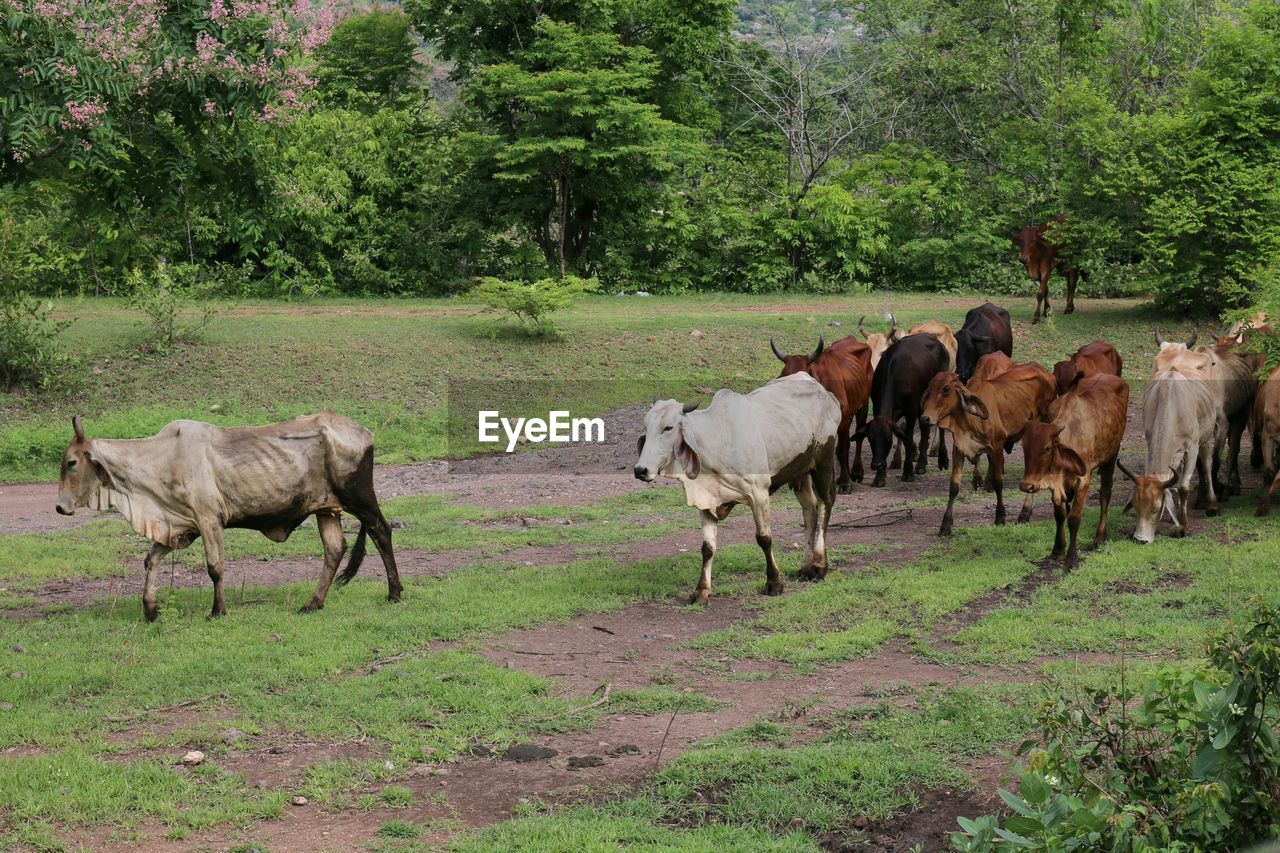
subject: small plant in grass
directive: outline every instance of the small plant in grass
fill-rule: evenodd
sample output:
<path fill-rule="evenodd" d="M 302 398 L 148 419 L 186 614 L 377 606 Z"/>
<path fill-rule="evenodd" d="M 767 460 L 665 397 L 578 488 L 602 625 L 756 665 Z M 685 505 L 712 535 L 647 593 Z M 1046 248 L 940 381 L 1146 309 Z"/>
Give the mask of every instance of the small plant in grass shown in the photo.
<path fill-rule="evenodd" d="M 135 268 L 129 272 L 127 305 L 145 315 L 148 326 L 147 347 L 154 352 L 169 353 L 181 342 L 194 340 L 212 320 L 217 309 L 213 303 L 199 300 L 201 293 L 190 265 L 178 265 L 172 268 L 161 260 L 151 276 Z"/>
<path fill-rule="evenodd" d="M 410 789 L 402 786 L 387 786 L 382 789 L 380 793 L 380 798 L 384 806 L 392 808 L 406 808 L 412 804 L 413 799 L 413 795 Z"/>
<path fill-rule="evenodd" d="M 1017 794 L 1001 790 L 1000 795 L 1012 813 L 1002 820 L 994 816 L 959 820 L 962 831 L 951 836 L 956 849 L 967 851 L 1104 849 L 1111 850 L 1160 850 L 1241 849 L 1280 838 L 1280 599 L 1268 605 L 1256 602 L 1251 626 L 1241 632 L 1231 628 L 1208 642 L 1209 667 L 1202 671 L 1170 668 L 1147 680 L 1140 693 L 1123 685 L 1118 692 L 1089 688 L 1080 698 L 1052 698 L 1039 712 L 1041 737 L 1024 745 L 1027 766 Z"/>
<path fill-rule="evenodd" d="M 59 351 L 55 338 L 72 322 L 68 320 L 54 321 L 51 317 L 53 307 L 51 302 L 43 301 L 21 292 L 0 293 L 0 387 L 9 390 L 22 386 L 40 389 L 46 388 L 55 380 L 69 359 Z"/>
<path fill-rule="evenodd" d="M 418 825 L 410 821 L 395 819 L 389 819 L 378 829 L 378 836 L 386 838 L 411 839 L 420 837 L 421 831 Z"/>
<path fill-rule="evenodd" d="M 532 336 L 557 337 L 559 332 L 550 315 L 567 307 L 599 288 L 597 280 L 566 276 L 561 278 L 545 278 L 531 283 L 499 279 L 490 277 L 482 279 L 472 292 L 472 297 L 483 303 L 488 311 L 500 313 L 515 319 L 523 330 Z M 496 336 L 500 327 L 493 326 L 490 333 Z"/>

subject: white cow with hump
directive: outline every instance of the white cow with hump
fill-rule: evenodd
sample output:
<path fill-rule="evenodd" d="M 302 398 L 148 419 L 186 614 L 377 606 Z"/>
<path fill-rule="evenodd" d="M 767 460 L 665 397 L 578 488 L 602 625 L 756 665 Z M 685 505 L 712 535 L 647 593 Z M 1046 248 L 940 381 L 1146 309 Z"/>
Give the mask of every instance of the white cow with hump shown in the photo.
<path fill-rule="evenodd" d="M 784 586 L 772 554 L 769 495 L 790 483 L 802 507 L 806 534 L 806 552 L 800 576 L 805 579 L 821 579 L 828 573 L 824 537 L 835 496 L 835 449 L 841 414 L 836 398 L 805 372 L 774 380 L 744 395 L 727 389 L 718 391 L 706 409 L 672 400 L 657 401 L 645 417 L 645 434 L 639 437 L 634 475 L 647 483 L 662 475 L 681 481 L 688 505 L 700 510 L 703 536 L 701 577 L 690 602 L 707 603 L 719 524 L 738 502 L 750 505 L 756 528 L 756 540 L 765 555 L 767 578 L 765 593 L 779 595 Z"/>

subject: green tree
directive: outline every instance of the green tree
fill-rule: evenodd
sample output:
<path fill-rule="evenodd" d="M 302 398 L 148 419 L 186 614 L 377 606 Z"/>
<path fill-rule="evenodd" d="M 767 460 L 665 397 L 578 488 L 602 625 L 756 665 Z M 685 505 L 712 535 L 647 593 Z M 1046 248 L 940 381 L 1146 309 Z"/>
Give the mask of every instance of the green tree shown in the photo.
<path fill-rule="evenodd" d="M 417 66 L 409 16 L 398 10 L 377 10 L 349 15 L 336 25 L 329 40 L 318 52 L 319 63 L 317 75 L 322 92 L 333 102 L 363 107 L 367 110 L 396 104 L 413 92 L 413 74 Z"/>

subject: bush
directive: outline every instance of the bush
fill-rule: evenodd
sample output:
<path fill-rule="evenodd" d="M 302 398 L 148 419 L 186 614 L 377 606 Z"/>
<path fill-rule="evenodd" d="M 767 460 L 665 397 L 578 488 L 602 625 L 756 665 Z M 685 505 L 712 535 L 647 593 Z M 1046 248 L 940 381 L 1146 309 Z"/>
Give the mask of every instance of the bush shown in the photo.
<path fill-rule="evenodd" d="M 1018 793 L 999 792 L 1012 814 L 1002 820 L 994 816 L 959 821 L 963 831 L 951 836 L 956 849 L 967 851 L 1030 849 L 1180 850 L 1239 849 L 1280 837 L 1280 704 L 1280 602 L 1256 603 L 1251 627 L 1241 633 L 1230 629 L 1207 643 L 1210 666 L 1203 671 L 1167 669 L 1146 682 L 1140 696 L 1132 691 L 1087 690 L 1081 699 L 1054 698 L 1040 711 L 1041 745 L 1023 744 L 1029 760 Z"/>
<path fill-rule="evenodd" d="M 471 292 L 472 297 L 483 303 L 488 311 L 502 313 L 515 318 L 522 329 L 533 336 L 555 336 L 559 333 L 549 315 L 565 308 L 600 288 L 595 278 L 585 279 L 574 276 L 560 278 L 546 278 L 530 283 L 486 277 Z"/>
<path fill-rule="evenodd" d="M 170 352 L 180 342 L 194 340 L 211 321 L 218 307 L 206 300 L 197 306 L 194 302 L 204 295 L 202 270 L 198 266 L 181 264 L 170 267 L 163 260 L 157 264 L 155 275 L 148 277 L 136 268 L 129 273 L 127 305 L 145 315 L 149 323 L 147 347 L 156 352 Z M 187 316 L 194 309 L 194 317 Z"/>
<path fill-rule="evenodd" d="M 22 386 L 44 389 L 55 379 L 67 360 L 56 345 L 55 337 L 70 324 L 70 320 L 54 321 L 51 317 L 53 307 L 51 302 L 43 302 L 22 292 L 0 293 L 0 385 L 9 390 Z"/>

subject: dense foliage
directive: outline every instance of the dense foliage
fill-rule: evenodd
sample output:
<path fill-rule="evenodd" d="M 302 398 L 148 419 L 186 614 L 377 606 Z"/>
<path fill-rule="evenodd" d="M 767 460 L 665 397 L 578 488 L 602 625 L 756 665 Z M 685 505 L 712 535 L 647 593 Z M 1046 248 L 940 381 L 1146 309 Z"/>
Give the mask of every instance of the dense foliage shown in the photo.
<path fill-rule="evenodd" d="M 1241 849 L 1280 838 L 1280 623 L 1280 601 L 1268 605 L 1257 603 L 1246 630 L 1230 629 L 1209 641 L 1207 670 L 1168 669 L 1148 680 L 1140 690 L 1090 690 L 1078 697 L 1053 699 L 1040 711 L 1041 738 L 1033 741 L 1018 795 L 1001 790 L 1009 816 L 960 820 L 963 831 L 952 838 L 958 850 L 1210 850 Z"/>
<path fill-rule="evenodd" d="M 123 292 L 128 272 L 169 260 L 231 272 L 221 290 L 256 295 L 439 294 L 469 291 L 480 277 L 538 281 L 549 275 L 593 277 L 609 290 L 1029 289 L 1010 238 L 1016 228 L 1065 213 L 1087 293 L 1151 292 L 1171 308 L 1206 313 L 1236 306 L 1277 273 L 1280 250 L 1280 8 L 1265 0 L 887 0 L 822 6 L 758 0 L 735 10 L 727 0 L 627 0 L 459 3 L 423 0 L 336 15 L 326 7 L 283 0 L 203 0 L 167 6 L 156 0 L 0 0 L 0 256 L 6 288 L 35 292 Z"/>

